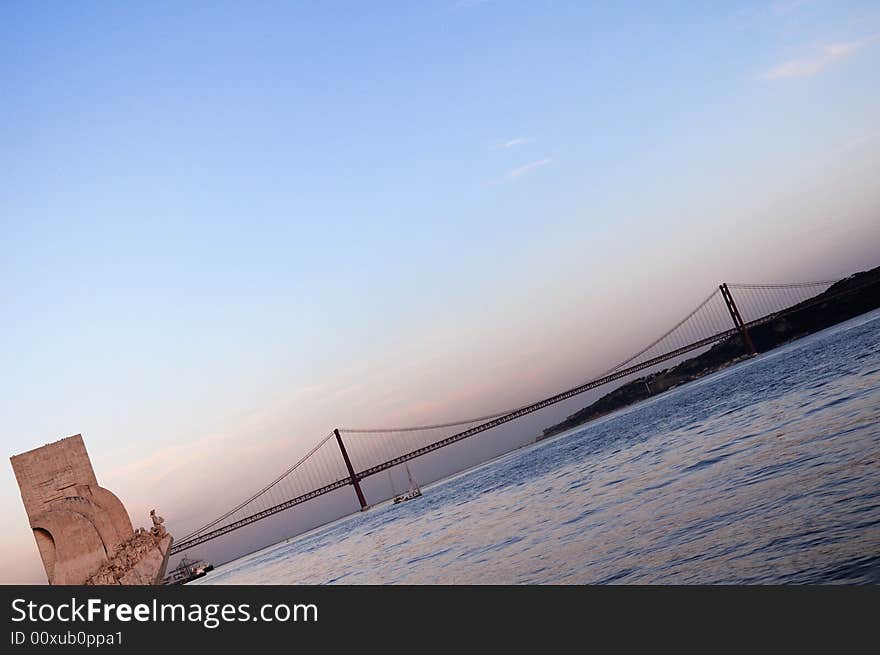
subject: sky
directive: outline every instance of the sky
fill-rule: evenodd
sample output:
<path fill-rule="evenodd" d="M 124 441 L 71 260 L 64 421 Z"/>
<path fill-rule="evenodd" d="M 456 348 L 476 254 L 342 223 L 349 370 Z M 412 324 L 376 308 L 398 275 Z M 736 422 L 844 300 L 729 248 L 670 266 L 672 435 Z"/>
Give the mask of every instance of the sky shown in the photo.
<path fill-rule="evenodd" d="M 723 281 L 751 282 L 825 279 L 880 265 L 880 5 L 876 2 L 797 0 L 741 2 L 518 2 L 511 0 L 426 0 L 422 2 L 101 3 L 5 2 L 0 5 L 0 352 L 0 444 L 8 456 L 82 432 L 100 483 L 122 497 L 136 525 L 146 525 L 153 506 L 181 534 L 270 480 L 335 426 L 418 423 L 489 411 L 557 391 L 640 348 Z M 0 582 L 46 582 L 10 467 L 0 472 Z"/>

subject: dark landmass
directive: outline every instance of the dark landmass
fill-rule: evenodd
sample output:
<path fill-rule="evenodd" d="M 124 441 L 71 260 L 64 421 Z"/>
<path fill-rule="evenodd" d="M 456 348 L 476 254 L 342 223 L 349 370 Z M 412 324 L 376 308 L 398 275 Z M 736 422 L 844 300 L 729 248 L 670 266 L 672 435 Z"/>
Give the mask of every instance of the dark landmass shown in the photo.
<path fill-rule="evenodd" d="M 793 306 L 784 316 L 750 328 L 749 333 L 758 353 L 764 352 L 865 313 L 880 307 L 880 266 L 868 271 L 857 273 L 833 285 L 824 292 Z M 547 438 L 659 393 L 702 377 L 746 358 L 742 337 L 735 335 L 713 345 L 710 349 L 671 368 L 638 378 L 617 388 L 563 421 L 544 430 L 537 440 Z"/>

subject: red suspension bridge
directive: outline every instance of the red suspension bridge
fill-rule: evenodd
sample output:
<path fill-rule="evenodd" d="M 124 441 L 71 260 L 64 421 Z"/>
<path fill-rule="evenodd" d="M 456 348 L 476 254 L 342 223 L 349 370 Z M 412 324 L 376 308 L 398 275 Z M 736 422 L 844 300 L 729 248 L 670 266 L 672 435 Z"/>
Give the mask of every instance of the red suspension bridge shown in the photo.
<path fill-rule="evenodd" d="M 171 554 L 177 554 L 341 488 L 351 485 L 362 510 L 369 506 L 361 483 L 366 479 L 410 461 L 493 429 L 613 382 L 650 373 L 721 343 L 736 345 L 746 356 L 757 353 L 750 332 L 757 326 L 782 319 L 788 315 L 854 290 L 850 287 L 838 291 L 833 280 L 790 284 L 722 284 L 661 336 L 612 368 L 599 373 L 579 385 L 528 404 L 487 415 L 451 422 L 405 427 L 335 429 L 319 440 L 309 452 L 263 487 L 221 515 L 178 540 L 171 549 Z"/>

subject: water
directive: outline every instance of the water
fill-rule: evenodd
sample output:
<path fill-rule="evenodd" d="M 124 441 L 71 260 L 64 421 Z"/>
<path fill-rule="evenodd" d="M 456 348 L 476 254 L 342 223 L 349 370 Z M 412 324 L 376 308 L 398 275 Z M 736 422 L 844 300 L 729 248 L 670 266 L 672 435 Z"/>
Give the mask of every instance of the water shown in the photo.
<path fill-rule="evenodd" d="M 397 505 L 385 504 L 224 565 L 199 582 L 204 584 L 441 583 L 880 583 L 880 312 L 874 312 L 662 395 L 554 439 L 525 448 L 425 489 L 424 497 Z"/>

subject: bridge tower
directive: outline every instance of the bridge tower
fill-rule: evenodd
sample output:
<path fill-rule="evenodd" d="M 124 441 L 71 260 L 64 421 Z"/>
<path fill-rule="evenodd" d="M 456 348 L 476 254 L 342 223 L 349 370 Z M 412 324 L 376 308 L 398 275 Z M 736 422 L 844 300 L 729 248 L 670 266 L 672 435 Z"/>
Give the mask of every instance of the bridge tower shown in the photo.
<path fill-rule="evenodd" d="M 356 492 L 362 511 L 366 510 L 368 506 L 357 476 L 355 472 L 350 459 L 343 442 L 338 427 L 334 431 L 336 439 L 344 460 L 350 476 L 350 480 Z"/>
<path fill-rule="evenodd" d="M 719 288 L 723 297 L 734 324 L 738 330 L 745 346 L 748 355 L 755 355 L 756 351 L 747 327 L 744 323 L 731 293 L 726 283 L 722 283 Z"/>

